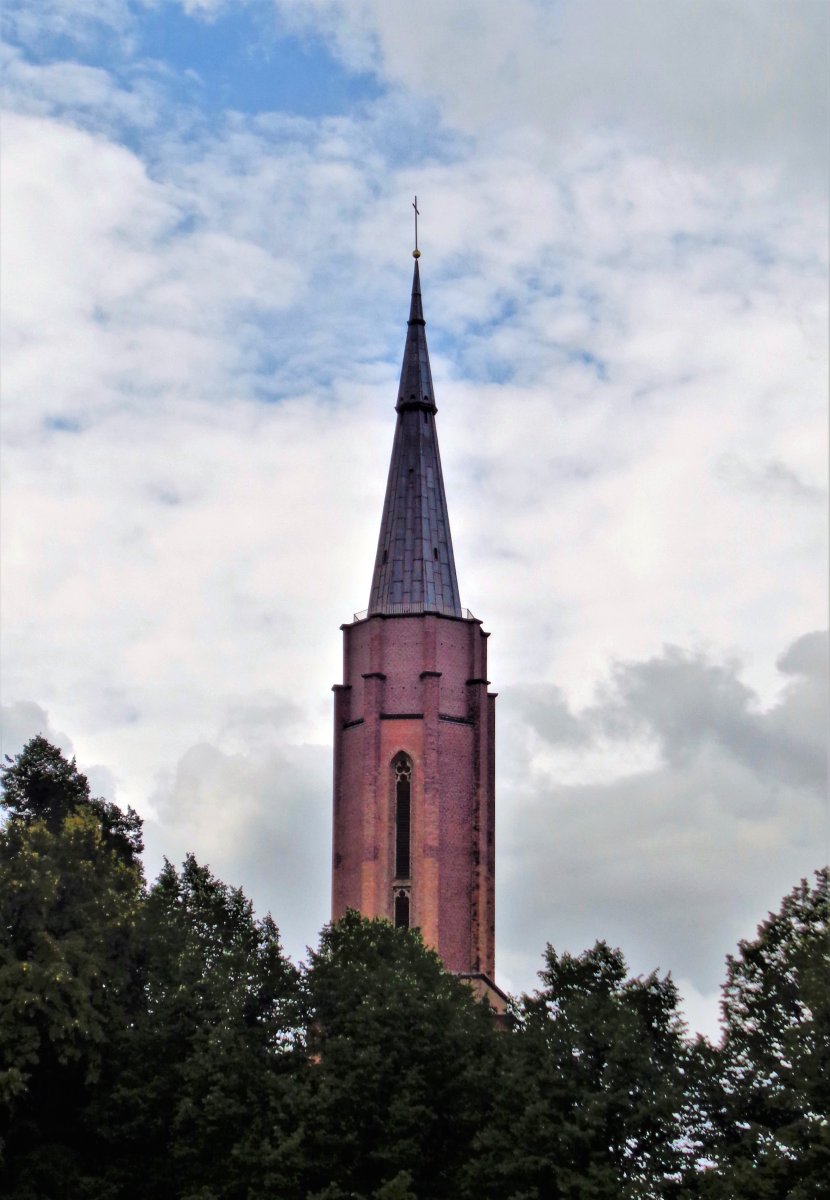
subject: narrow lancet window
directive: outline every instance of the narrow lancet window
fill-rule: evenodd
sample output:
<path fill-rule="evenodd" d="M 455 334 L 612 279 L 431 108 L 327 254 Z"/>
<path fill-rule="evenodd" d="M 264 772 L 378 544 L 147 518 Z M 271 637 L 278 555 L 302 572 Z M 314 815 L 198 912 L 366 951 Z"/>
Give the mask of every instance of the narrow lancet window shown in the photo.
<path fill-rule="evenodd" d="M 412 769 L 411 761 L 401 754 L 394 762 L 395 790 L 395 879 L 406 879 L 410 877 L 411 789 Z"/>
<path fill-rule="evenodd" d="M 409 928 L 410 921 L 409 916 L 410 903 L 408 894 L 402 890 L 395 893 L 394 910 L 394 923 L 396 928 Z"/>

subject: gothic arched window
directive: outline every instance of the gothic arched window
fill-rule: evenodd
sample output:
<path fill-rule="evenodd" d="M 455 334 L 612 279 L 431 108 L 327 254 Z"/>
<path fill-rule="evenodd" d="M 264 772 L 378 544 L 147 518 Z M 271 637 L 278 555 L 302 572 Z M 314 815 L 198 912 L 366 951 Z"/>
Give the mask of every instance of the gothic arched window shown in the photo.
<path fill-rule="evenodd" d="M 393 762 L 395 801 L 395 879 L 408 879 L 411 873 L 410 848 L 411 826 L 411 798 L 412 762 L 405 754 L 399 754 Z M 396 902 L 396 925 L 397 921 L 397 900 Z"/>

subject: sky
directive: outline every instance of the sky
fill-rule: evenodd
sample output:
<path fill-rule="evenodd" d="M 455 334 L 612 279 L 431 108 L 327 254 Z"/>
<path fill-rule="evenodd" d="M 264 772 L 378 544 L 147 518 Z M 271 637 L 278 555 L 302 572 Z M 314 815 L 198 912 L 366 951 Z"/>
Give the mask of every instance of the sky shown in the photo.
<path fill-rule="evenodd" d="M 672 971 L 691 1027 L 715 1036 L 724 960 L 796 883 L 827 861 L 827 6 L 824 0 L 351 0 L 6 0 L 4 7 L 2 752 L 14 755 L 38 731 L 75 756 L 97 792 L 145 817 L 147 875 L 191 852 L 276 918 L 288 953 L 300 960 L 329 915 L 332 687 L 341 677 L 340 625 L 366 606 L 388 464 L 412 270 L 412 196 L 418 195 L 423 293 L 461 598 L 490 631 L 490 676 L 497 699 L 497 980 L 511 992 L 533 989 L 546 943 L 577 953 L 602 938 L 623 949 L 632 972 Z"/>

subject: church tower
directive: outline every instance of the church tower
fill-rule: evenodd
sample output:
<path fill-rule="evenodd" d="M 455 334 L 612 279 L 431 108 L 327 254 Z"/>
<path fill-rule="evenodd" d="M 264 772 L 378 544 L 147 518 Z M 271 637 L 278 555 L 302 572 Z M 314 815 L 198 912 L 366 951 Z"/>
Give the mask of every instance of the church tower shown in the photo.
<path fill-rule="evenodd" d="M 349 907 L 403 926 L 419 926 L 426 943 L 436 949 L 447 968 L 471 980 L 498 1010 L 504 1001 L 494 982 L 495 818 L 495 694 L 488 692 L 487 637 L 479 620 L 461 607 L 437 437 L 435 399 L 428 353 L 416 249 L 410 312 L 396 407 L 397 418 L 368 609 L 343 626 L 343 684 L 335 685 L 334 746 L 333 919 L 341 917 Z"/>

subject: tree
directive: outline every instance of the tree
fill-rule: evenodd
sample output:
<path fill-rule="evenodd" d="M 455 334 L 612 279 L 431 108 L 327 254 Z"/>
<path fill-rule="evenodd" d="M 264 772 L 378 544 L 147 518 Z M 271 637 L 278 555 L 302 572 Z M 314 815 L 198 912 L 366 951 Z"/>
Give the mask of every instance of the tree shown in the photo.
<path fill-rule="evenodd" d="M 310 1019 L 309 1048 L 313 1065 L 305 1077 L 308 1089 L 304 1150 L 308 1165 L 307 1194 L 327 1200 L 354 1196 L 389 1200 L 440 1199 L 459 1195 L 458 1177 L 492 1098 L 492 1076 L 499 1038 L 489 1010 L 475 1000 L 468 987 L 444 970 L 436 954 L 425 947 L 417 931 L 396 929 L 383 920 L 368 920 L 353 912 L 325 929 L 306 975 Z"/>
<path fill-rule="evenodd" d="M 301 1038 L 302 1018 L 296 970 L 284 956 L 271 916 L 258 921 L 244 893 L 219 881 L 190 854 L 179 873 L 168 861 L 147 897 L 140 922 L 145 1004 L 132 1029 L 123 1032 L 115 1071 L 96 1114 L 101 1127 L 107 1127 L 110 1147 L 109 1187 L 121 1198 L 228 1200 L 291 1196 L 299 1170 L 296 1153 L 297 1093 L 293 1076 L 307 1064 Z"/>
<path fill-rule="evenodd" d="M 0 1077 L 4 1151 L 0 1189 L 15 1200 L 55 1197 L 228 1200 L 288 1197 L 300 1172 L 297 1163 L 297 1070 L 306 1068 L 297 972 L 284 957 L 271 917 L 258 921 L 242 891 L 226 886 L 189 856 L 180 874 L 168 863 L 148 894 L 137 857 L 141 847 L 141 825 L 135 814 L 90 796 L 87 779 L 43 738 L 35 738 L 4 772 L 8 821 L 0 833 L 0 915 L 5 933 L 0 953 L 0 1039 L 4 1069 Z"/>
<path fill-rule="evenodd" d="M 740 942 L 737 956 L 729 956 L 722 1002 L 724 1037 L 719 1052 L 719 1074 L 711 1115 L 712 1131 L 708 1152 L 716 1165 L 704 1177 L 704 1194 L 723 1200 L 818 1200 L 830 1193 L 830 870 L 817 871 L 814 885 L 803 879 L 783 901 L 780 909 L 759 926 L 756 940 Z"/>
<path fill-rule="evenodd" d="M 601 941 L 579 957 L 547 948 L 540 990 L 513 1003 L 509 1032 L 498 1033 L 491 1015 L 423 943 L 418 933 L 351 913 L 323 930 L 319 948 L 300 972 L 285 958 L 272 918 L 257 919 L 247 898 L 188 856 L 179 872 L 168 863 L 148 892 L 140 869 L 141 821 L 91 793 L 85 776 L 44 738 L 36 738 L 2 771 L 6 822 L 0 830 L 0 1191 L 14 1200 L 273 1200 L 670 1200 L 817 1200 L 830 1194 L 830 870 L 801 882 L 727 963 L 721 1046 L 687 1042 L 671 978 L 628 978 L 623 954 Z"/>
<path fill-rule="evenodd" d="M 7 1195 L 24 1196 L 63 1195 L 97 1155 L 98 1139 L 85 1123 L 85 1115 L 104 1072 L 114 1033 L 129 1026 L 140 998 L 135 971 L 135 925 L 144 887 L 138 856 L 141 824 L 132 812 L 124 816 L 114 805 L 91 799 L 86 778 L 41 736 L 37 738 L 3 771 L 4 804 L 10 816 L 0 833 L 0 1040 L 3 1068 L 0 1078 L 0 1111 L 2 1115 L 2 1176 Z"/>
<path fill-rule="evenodd" d="M 92 797 L 86 776 L 79 772 L 74 758 L 69 762 L 58 748 L 52 745 L 40 734 L 29 741 L 22 752 L 13 760 L 6 756 L 8 765 L 2 767 L 3 806 L 18 825 L 27 826 L 42 821 L 50 832 L 57 832 L 67 816 L 81 812 L 91 813 L 97 821 L 107 848 L 113 851 L 128 865 L 136 865 L 143 848 L 141 819 L 130 806 L 125 813 L 114 804 L 98 797 Z"/>
<path fill-rule="evenodd" d="M 547 948 L 540 990 L 513 1006 L 513 1031 L 506 1039 L 510 1051 L 498 1087 L 499 1098 L 490 1122 L 478 1140 L 467 1173 L 466 1195 L 505 1200 L 612 1200 L 666 1196 L 675 1187 L 682 1161 L 679 1145 L 687 1052 L 674 982 L 654 975 L 628 980 L 622 953 L 600 942 L 578 957 Z"/>

